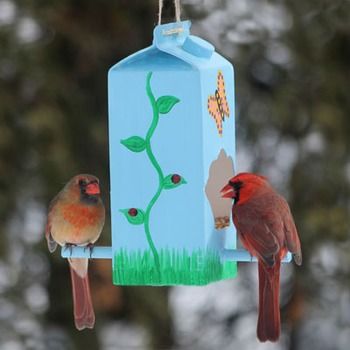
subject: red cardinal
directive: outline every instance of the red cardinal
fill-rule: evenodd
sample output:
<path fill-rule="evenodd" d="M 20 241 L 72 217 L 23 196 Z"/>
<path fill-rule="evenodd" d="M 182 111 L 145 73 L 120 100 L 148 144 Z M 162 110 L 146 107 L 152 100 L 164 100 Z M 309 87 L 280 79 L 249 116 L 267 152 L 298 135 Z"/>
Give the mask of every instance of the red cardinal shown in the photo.
<path fill-rule="evenodd" d="M 73 177 L 51 202 L 49 208 L 48 218 L 46 228 L 46 235 L 49 251 L 52 252 L 56 249 L 58 243 L 61 247 L 82 246 L 86 246 L 91 248 L 99 237 L 103 227 L 105 218 L 105 210 L 100 195 L 99 181 L 95 176 L 83 174 Z M 88 259 L 80 258 L 69 258 L 72 285 L 75 325 L 78 330 L 94 327 L 95 317 L 91 297 L 88 276 Z"/>
<path fill-rule="evenodd" d="M 250 253 L 258 258 L 259 280 L 259 312 L 257 328 L 257 336 L 260 341 L 277 341 L 280 334 L 279 285 L 281 261 L 288 251 L 292 252 L 297 266 L 302 264 L 302 256 L 300 242 L 290 209 L 285 199 L 278 194 L 270 185 L 265 177 L 248 173 L 240 173 L 231 179 L 227 185 L 221 191 L 223 198 L 232 198 L 234 202 L 232 209 L 232 217 L 242 244 Z"/>

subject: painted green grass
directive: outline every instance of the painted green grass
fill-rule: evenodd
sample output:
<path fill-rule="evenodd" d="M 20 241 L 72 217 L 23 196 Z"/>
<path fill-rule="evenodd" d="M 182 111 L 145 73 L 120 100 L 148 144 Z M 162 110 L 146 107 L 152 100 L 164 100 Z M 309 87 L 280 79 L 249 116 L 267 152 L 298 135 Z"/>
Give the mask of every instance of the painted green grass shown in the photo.
<path fill-rule="evenodd" d="M 193 251 L 190 255 L 186 250 L 180 251 L 165 249 L 159 251 L 159 255 L 160 271 L 156 267 L 153 254 L 150 250 L 144 251 L 127 252 L 122 249 L 115 254 L 114 264 L 113 279 L 114 284 L 121 285 L 204 285 L 214 281 L 235 277 L 237 273 L 237 266 L 235 262 L 229 262 L 221 263 L 219 256 L 216 252 L 199 250 Z"/>

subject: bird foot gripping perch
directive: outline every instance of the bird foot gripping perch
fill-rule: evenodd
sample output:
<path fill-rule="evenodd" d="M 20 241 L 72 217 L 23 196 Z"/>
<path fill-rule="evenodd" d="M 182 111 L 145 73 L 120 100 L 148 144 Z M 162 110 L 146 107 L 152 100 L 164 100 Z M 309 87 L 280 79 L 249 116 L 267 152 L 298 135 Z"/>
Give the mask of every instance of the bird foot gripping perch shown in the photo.
<path fill-rule="evenodd" d="M 71 257 L 73 251 L 73 247 L 77 246 L 76 244 L 70 243 L 65 243 L 64 247 L 63 245 L 63 250 L 69 251 Z"/>
<path fill-rule="evenodd" d="M 69 255 L 65 256 L 70 258 L 73 257 L 73 248 L 78 246 L 76 245 L 78 244 L 70 243 L 65 243 L 65 244 L 63 247 L 63 251 L 69 251 Z M 82 246 L 84 253 L 86 252 L 87 250 L 89 253 L 89 258 L 92 259 L 92 257 L 93 251 L 95 247 L 93 243 L 89 243 L 86 245 Z M 84 254 L 84 258 L 86 257 L 85 254 Z M 62 255 L 63 257 L 63 252 Z"/>

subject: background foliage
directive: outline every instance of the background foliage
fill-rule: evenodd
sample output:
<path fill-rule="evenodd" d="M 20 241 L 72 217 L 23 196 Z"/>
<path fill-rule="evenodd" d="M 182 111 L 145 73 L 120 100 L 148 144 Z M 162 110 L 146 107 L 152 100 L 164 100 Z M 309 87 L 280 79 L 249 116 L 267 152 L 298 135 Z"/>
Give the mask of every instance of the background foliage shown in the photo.
<path fill-rule="evenodd" d="M 94 261 L 91 265 L 91 280 L 98 323 L 94 331 L 76 332 L 73 327 L 69 276 L 66 262 L 56 254 L 49 256 L 43 237 L 46 209 L 50 199 L 73 174 L 90 171 L 100 178 L 107 210 L 108 204 L 107 69 L 120 59 L 150 44 L 157 11 L 157 1 L 60 0 L 38 1 L 0 0 L 0 261 L 0 345 L 3 350 L 34 349 L 230 349 L 236 347 L 251 349 L 347 349 L 350 341 L 350 242 L 349 232 L 350 152 L 350 103 L 349 92 L 350 70 L 350 2 L 346 0 L 182 0 L 183 17 L 192 19 L 194 33 L 212 42 L 220 52 L 234 62 L 236 78 L 238 170 L 263 172 L 289 200 L 301 235 L 305 264 L 297 269 L 290 265 L 283 268 L 282 301 L 283 337 L 278 344 L 258 344 L 255 338 L 257 278 L 255 264 L 241 265 L 238 279 L 204 287 L 148 288 L 144 287 L 120 288 L 111 285 L 109 263 Z M 173 12 L 170 1 L 166 1 L 165 21 L 172 20 Z M 109 222 L 108 218 L 101 244 L 109 244 Z"/>

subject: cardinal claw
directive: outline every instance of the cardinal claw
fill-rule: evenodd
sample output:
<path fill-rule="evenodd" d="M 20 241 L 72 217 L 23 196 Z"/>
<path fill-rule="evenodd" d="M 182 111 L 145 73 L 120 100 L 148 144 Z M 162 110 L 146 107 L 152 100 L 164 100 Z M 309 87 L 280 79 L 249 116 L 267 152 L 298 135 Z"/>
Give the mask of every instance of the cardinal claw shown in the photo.
<path fill-rule="evenodd" d="M 88 243 L 84 248 L 84 253 L 86 249 L 89 249 L 90 257 L 91 260 L 92 258 L 93 251 L 94 247 L 94 244 L 92 243 Z"/>
<path fill-rule="evenodd" d="M 64 249 L 68 249 L 70 253 L 70 258 L 72 255 L 73 247 L 77 245 L 76 244 L 68 243 L 66 243 L 64 247 Z"/>

